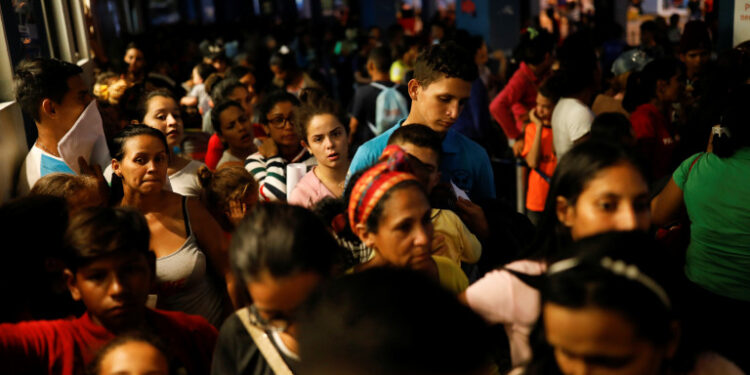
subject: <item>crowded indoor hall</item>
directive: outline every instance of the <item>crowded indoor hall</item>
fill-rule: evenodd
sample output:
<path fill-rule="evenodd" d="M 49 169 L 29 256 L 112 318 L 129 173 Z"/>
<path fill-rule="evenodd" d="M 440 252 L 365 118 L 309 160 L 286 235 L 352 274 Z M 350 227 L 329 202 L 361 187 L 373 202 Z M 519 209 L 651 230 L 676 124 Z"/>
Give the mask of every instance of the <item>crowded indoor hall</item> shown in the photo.
<path fill-rule="evenodd" d="M 750 5 L 737 0 L 4 0 L 0 2 L 0 245 L 7 257 L 0 264 L 0 374 L 123 375 L 585 375 L 741 375 L 750 371 L 750 221 L 750 142 Z"/>

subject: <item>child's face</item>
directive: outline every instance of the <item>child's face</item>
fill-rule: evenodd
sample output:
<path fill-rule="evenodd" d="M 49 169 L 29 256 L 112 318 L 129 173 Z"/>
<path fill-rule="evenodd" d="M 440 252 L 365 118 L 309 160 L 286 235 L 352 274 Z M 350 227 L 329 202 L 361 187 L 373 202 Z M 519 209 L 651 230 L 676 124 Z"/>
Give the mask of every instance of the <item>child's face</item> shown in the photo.
<path fill-rule="evenodd" d="M 542 121 L 543 124 L 549 124 L 552 113 L 556 103 L 539 93 L 537 95 L 535 111 L 538 119 Z"/>
<path fill-rule="evenodd" d="M 433 149 L 418 146 L 412 143 L 402 143 L 398 144 L 411 156 L 418 160 L 420 165 L 413 166 L 414 173 L 425 187 L 428 194 L 431 192 L 438 183 L 440 179 L 439 165 L 438 164 L 439 156 Z"/>
<path fill-rule="evenodd" d="M 168 362 L 164 354 L 151 344 L 139 341 L 131 341 L 117 347 L 109 351 L 101 360 L 98 375 L 138 375 L 142 374 L 155 375 L 165 375 L 169 374 Z"/>
<path fill-rule="evenodd" d="M 96 260 L 85 266 L 81 267 L 74 274 L 69 270 L 65 271 L 69 290 L 74 300 L 83 302 L 92 318 L 97 323 L 111 330 L 115 330 L 135 326 L 142 320 L 145 309 L 145 304 L 153 278 L 153 267 L 146 255 L 137 253 L 128 253 L 106 256 Z"/>

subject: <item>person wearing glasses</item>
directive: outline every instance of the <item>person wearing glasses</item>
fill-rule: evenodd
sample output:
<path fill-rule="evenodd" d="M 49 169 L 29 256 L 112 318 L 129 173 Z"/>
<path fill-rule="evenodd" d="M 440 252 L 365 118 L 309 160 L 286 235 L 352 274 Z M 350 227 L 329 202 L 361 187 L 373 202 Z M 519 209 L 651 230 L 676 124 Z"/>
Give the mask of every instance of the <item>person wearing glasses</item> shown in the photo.
<path fill-rule="evenodd" d="M 321 221 L 310 211 L 299 206 L 275 204 L 260 204 L 239 225 L 233 237 L 230 249 L 230 256 L 234 274 L 247 289 L 253 303 L 237 311 L 226 320 L 220 330 L 212 364 L 211 375 L 250 374 L 257 375 L 294 374 L 299 369 L 297 312 L 310 293 L 322 283 L 330 279 L 340 271 L 343 251 Z"/>
<path fill-rule="evenodd" d="M 315 164 L 316 160 L 302 145 L 292 123 L 293 111 L 300 106 L 299 100 L 293 95 L 280 90 L 271 94 L 261 103 L 259 118 L 264 130 L 268 135 L 259 148 L 258 152 L 251 154 L 245 161 L 245 167 L 255 178 L 259 184 L 259 196 L 261 201 L 286 201 L 286 166 L 290 163 L 303 163 L 309 166 Z"/>

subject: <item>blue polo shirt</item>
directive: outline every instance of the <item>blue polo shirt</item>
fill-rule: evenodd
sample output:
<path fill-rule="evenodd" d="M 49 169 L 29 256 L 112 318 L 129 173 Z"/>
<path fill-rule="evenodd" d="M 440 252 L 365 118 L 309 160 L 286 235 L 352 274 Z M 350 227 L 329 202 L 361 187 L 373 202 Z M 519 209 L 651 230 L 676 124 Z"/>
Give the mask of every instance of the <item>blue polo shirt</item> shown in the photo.
<path fill-rule="evenodd" d="M 489 158 L 485 150 L 479 145 L 465 136 L 450 128 L 443 141 L 440 170 L 445 181 L 449 180 L 466 192 L 474 200 L 480 200 L 496 197 L 494 177 Z M 348 175 L 352 176 L 359 171 L 375 164 L 386 146 L 391 135 L 396 129 L 402 125 L 405 119 L 404 119 L 390 129 L 360 146 L 351 162 Z"/>

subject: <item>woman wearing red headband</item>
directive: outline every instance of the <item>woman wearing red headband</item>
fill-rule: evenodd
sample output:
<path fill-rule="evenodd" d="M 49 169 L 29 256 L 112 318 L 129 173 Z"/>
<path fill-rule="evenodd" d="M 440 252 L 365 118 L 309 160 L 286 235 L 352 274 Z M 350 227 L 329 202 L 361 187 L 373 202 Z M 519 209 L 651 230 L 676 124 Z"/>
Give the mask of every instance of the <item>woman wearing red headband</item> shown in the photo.
<path fill-rule="evenodd" d="M 370 260 L 356 267 L 354 271 L 381 266 L 406 267 L 423 271 L 435 277 L 444 287 L 457 293 L 468 287 L 468 280 L 459 267 L 448 258 L 432 255 L 432 244 L 433 230 L 430 205 L 424 189 L 411 171 L 407 154 L 398 146 L 392 145 L 385 149 L 379 163 L 352 180 L 356 182 L 350 192 L 348 202 L 348 217 L 350 226 L 364 244 L 375 250 Z"/>

